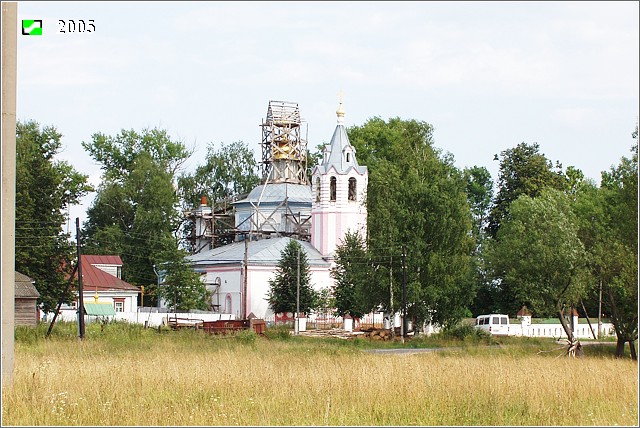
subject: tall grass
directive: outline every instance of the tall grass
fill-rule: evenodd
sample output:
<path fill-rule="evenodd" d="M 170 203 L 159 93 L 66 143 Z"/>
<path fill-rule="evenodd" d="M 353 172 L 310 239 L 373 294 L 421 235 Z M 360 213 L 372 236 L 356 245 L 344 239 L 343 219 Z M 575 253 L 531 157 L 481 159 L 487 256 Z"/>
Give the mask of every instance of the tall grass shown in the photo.
<path fill-rule="evenodd" d="M 37 329 L 17 331 L 14 385 L 2 391 L 2 421 L 3 425 L 419 425 L 638 425 L 638 367 L 630 360 L 617 360 L 603 354 L 579 359 L 557 358 L 561 351 L 538 353 L 541 348 L 550 349 L 554 344 L 539 342 L 518 348 L 516 343 L 500 347 L 481 347 L 465 346 L 443 353 L 399 354 L 375 354 L 362 351 L 364 342 L 286 337 L 281 332 L 264 339 L 245 331 L 241 336 L 212 336 L 190 331 L 161 331 L 124 325 L 107 325 L 104 331 L 93 325 L 82 343 L 77 340 L 77 331 L 63 325 L 52 339 L 44 340 Z"/>

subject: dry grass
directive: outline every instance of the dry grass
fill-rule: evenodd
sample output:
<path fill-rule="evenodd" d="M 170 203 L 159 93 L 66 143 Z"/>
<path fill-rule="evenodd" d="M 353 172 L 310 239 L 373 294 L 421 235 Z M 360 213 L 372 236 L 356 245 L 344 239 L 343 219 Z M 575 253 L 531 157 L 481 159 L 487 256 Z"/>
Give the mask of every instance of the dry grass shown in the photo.
<path fill-rule="evenodd" d="M 129 348 L 98 339 L 41 341 L 28 344 L 16 343 L 15 385 L 2 391 L 3 425 L 349 425 L 638 425 L 638 366 L 631 361 L 600 357 L 576 359 L 558 358 L 549 355 L 512 355 L 494 350 L 473 355 L 463 352 L 440 354 L 384 355 L 365 353 L 355 347 L 341 346 L 315 340 L 291 341 L 217 338 L 175 333 L 160 335 L 144 336 Z"/>

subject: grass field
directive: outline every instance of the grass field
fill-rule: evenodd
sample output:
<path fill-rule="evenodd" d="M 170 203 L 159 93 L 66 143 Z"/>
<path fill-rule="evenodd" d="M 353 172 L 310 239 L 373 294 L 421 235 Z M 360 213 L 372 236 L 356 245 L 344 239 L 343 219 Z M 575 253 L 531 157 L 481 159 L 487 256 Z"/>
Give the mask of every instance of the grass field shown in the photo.
<path fill-rule="evenodd" d="M 267 339 L 245 331 L 237 336 L 212 336 L 190 331 L 159 331 L 125 324 L 111 324 L 101 331 L 99 325 L 88 325 L 86 340 L 78 342 L 74 325 L 56 325 L 52 339 L 43 339 L 46 325 L 35 329 L 19 328 L 16 333 L 15 373 L 13 386 L 2 390 L 2 425 L 201 425 L 559 425 L 638 425 L 638 365 L 629 359 L 613 359 L 613 345 L 585 346 L 586 356 L 576 359 L 565 358 L 552 340 L 506 338 L 496 345 L 495 339 L 415 339 L 404 346 L 457 346 L 449 351 L 414 354 L 375 354 L 362 351 L 371 347 L 402 345 L 361 340 L 292 338 L 280 331 L 269 331 Z"/>

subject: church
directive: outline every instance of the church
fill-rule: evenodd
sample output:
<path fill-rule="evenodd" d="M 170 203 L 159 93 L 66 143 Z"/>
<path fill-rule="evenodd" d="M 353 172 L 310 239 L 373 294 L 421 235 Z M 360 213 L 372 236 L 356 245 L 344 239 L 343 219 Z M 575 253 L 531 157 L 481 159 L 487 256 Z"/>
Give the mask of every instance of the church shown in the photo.
<path fill-rule="evenodd" d="M 344 123 L 345 114 L 341 101 L 337 111 L 337 123 L 329 144 L 325 146 L 321 162 L 313 167 L 310 178 L 307 177 L 307 160 L 306 142 L 301 136 L 301 122 L 298 104 L 289 102 L 270 101 L 266 119 L 262 122 L 263 135 L 262 182 L 243 198 L 233 202 L 234 241 L 223 246 L 195 245 L 203 249 L 188 257 L 195 270 L 200 273 L 211 295 L 211 306 L 214 312 L 233 315 L 238 319 L 244 319 L 252 315 L 261 318 L 270 318 L 274 315 L 266 300 L 269 289 L 269 280 L 274 277 L 282 251 L 291 239 L 298 239 L 308 259 L 312 286 L 317 290 L 333 287 L 333 280 L 330 274 L 335 250 L 348 231 L 356 232 L 365 238 L 367 227 L 366 194 L 368 179 L 367 167 L 358 164 L 355 149 L 349 142 Z M 212 209 L 204 201 L 194 217 L 196 234 L 204 239 L 210 237 L 215 223 L 211 220 Z M 210 219 L 209 234 L 206 225 L 199 220 Z"/>

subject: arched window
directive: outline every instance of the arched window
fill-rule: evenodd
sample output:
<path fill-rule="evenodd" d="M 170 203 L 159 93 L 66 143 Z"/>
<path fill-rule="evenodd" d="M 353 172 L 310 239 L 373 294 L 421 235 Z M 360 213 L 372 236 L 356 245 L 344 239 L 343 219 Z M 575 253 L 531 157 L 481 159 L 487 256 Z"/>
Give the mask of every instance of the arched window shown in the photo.
<path fill-rule="evenodd" d="M 228 314 L 232 313 L 232 299 L 230 295 L 228 294 L 227 293 L 225 300 L 225 311 L 224 313 Z"/>
<path fill-rule="evenodd" d="M 346 162 L 349 163 L 350 161 L 350 154 L 348 151 L 346 154 Z"/>
<path fill-rule="evenodd" d="M 356 179 L 352 177 L 348 179 L 348 200 L 351 201 L 356 201 L 357 194 L 356 191 Z"/>
<path fill-rule="evenodd" d="M 336 201 L 336 181 L 337 183 L 336 177 L 332 176 L 330 180 L 330 201 Z"/>
<path fill-rule="evenodd" d="M 316 202 L 320 202 L 321 196 L 321 182 L 319 177 L 317 177 L 316 180 Z"/>

